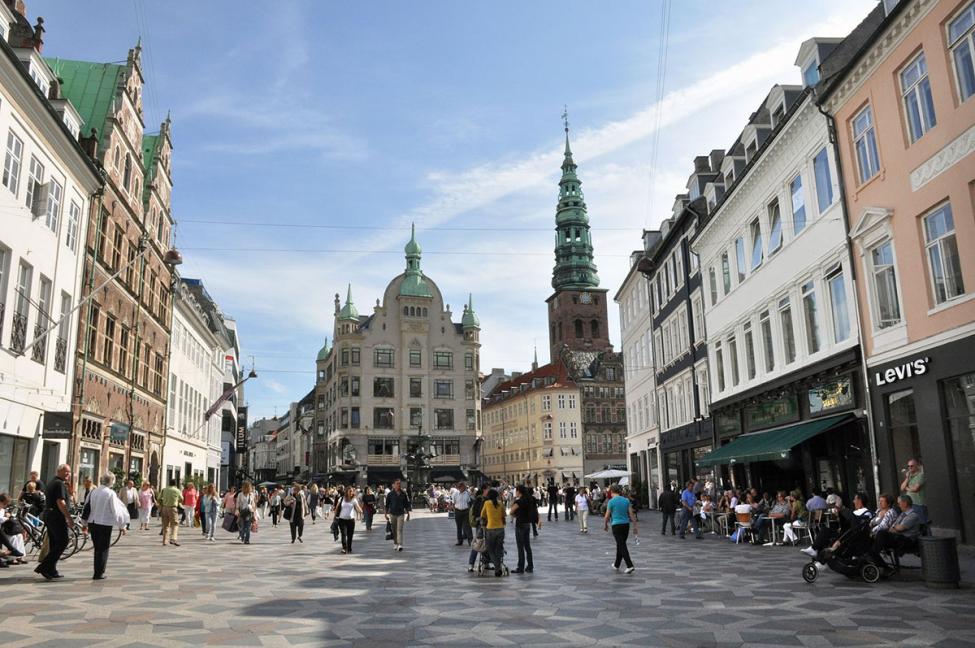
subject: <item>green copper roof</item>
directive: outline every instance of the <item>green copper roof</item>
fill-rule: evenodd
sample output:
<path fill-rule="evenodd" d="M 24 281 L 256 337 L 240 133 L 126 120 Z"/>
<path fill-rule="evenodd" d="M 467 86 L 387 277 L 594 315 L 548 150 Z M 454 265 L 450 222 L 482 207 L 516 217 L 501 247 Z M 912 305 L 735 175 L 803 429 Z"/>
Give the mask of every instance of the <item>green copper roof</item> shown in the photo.
<path fill-rule="evenodd" d="M 573 160 L 566 126 L 566 139 L 556 218 L 556 233 L 555 250 L 556 262 L 553 272 L 552 286 L 555 290 L 595 288 L 599 286 L 599 280 L 593 260 L 593 250 L 588 216 L 580 181 L 576 174 L 577 166 Z"/>
<path fill-rule="evenodd" d="M 411 229 L 411 238 L 405 247 L 407 264 L 405 276 L 400 286 L 399 295 L 413 297 L 432 297 L 432 293 L 422 273 L 420 262 L 422 249 L 415 237 L 415 224 Z"/>
<path fill-rule="evenodd" d="M 472 304 L 472 295 L 469 294 L 469 301 L 467 305 L 465 305 L 462 320 L 462 326 L 464 329 L 471 328 L 480 328 L 479 319 L 475 313 Z"/>
<path fill-rule="evenodd" d="M 106 119 L 111 112 L 114 100 L 124 82 L 126 65 L 77 61 L 55 58 L 45 59 L 56 76 L 62 80 L 61 90 L 64 97 L 70 100 L 83 119 L 81 133 L 86 136 L 90 134 L 90 129 L 95 127 L 98 131 L 100 148 L 104 143 Z"/>
<path fill-rule="evenodd" d="M 338 319 L 343 320 L 351 320 L 358 321 L 358 313 L 352 301 L 351 288 L 351 284 L 349 284 L 348 288 L 346 301 L 345 304 L 339 312 Z"/>
<path fill-rule="evenodd" d="M 319 351 L 316 359 L 319 361 L 326 359 L 331 349 L 330 348 L 327 337 L 323 346 Z"/>
<path fill-rule="evenodd" d="M 143 165 L 148 177 L 152 175 L 155 160 L 158 150 L 158 144 L 160 139 L 160 135 L 145 135 L 143 138 Z"/>

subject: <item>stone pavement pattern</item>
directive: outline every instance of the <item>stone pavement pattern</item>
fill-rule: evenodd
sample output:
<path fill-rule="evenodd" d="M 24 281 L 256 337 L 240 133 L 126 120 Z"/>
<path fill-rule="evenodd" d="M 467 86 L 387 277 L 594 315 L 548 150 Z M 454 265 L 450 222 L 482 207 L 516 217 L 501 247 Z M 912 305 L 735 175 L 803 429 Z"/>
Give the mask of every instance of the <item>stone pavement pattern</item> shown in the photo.
<path fill-rule="evenodd" d="M 951 591 L 926 589 L 916 574 L 870 586 L 827 571 L 811 586 L 799 577 L 806 558 L 793 548 L 737 546 L 710 535 L 701 541 L 659 536 L 658 515 L 644 511 L 642 545 L 630 547 L 638 569 L 631 577 L 611 571 L 614 543 L 595 520 L 588 535 L 579 535 L 575 522 L 546 523 L 535 546 L 535 574 L 479 577 L 466 573 L 467 548 L 454 547 L 454 523 L 443 515 L 418 514 L 407 526 L 406 551 L 396 554 L 384 539 L 381 517 L 370 535 L 358 525 L 354 556 L 341 555 L 324 522 L 306 525 L 304 544 L 291 545 L 287 527 L 262 528 L 245 547 L 220 529 L 216 543 L 203 543 L 198 529 L 181 531 L 182 547 L 161 547 L 157 531 L 132 533 L 112 549 L 107 581 L 91 581 L 91 552 L 82 553 L 61 564 L 65 579 L 48 584 L 25 567 L 0 571 L 3 606 L 0 641 L 4 647 L 242 645 L 276 647 L 297 645 L 376 648 L 382 646 L 661 646 L 672 647 L 805 646 L 923 646 L 975 648 L 975 597 L 970 570 L 965 573 L 967 587 Z M 508 565 L 516 566 L 513 530 L 508 527 Z"/>

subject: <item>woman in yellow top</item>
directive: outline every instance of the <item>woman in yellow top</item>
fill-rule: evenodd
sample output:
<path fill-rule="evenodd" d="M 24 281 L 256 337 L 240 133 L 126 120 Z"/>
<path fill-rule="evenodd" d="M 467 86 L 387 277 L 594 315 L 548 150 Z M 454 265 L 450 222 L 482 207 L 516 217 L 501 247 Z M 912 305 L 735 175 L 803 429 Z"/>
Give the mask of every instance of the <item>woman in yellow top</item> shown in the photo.
<path fill-rule="evenodd" d="M 500 500 L 497 490 L 492 488 L 488 492 L 481 511 L 481 516 L 485 531 L 486 553 L 490 556 L 491 562 L 494 567 L 496 577 L 502 576 L 503 552 L 503 545 L 505 530 L 505 509 Z"/>

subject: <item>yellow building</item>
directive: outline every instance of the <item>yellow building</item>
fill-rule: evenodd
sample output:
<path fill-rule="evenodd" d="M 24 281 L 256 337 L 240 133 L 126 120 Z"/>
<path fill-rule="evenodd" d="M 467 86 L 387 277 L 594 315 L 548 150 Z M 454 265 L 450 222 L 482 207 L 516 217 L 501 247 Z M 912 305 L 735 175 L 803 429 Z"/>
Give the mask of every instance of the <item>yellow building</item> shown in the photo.
<path fill-rule="evenodd" d="M 557 362 L 533 370 L 502 383 L 485 398 L 482 404 L 483 436 L 483 472 L 487 477 L 514 483 L 529 482 L 534 485 L 576 483 L 583 483 L 582 423 L 579 387 L 570 379 L 564 364 Z"/>

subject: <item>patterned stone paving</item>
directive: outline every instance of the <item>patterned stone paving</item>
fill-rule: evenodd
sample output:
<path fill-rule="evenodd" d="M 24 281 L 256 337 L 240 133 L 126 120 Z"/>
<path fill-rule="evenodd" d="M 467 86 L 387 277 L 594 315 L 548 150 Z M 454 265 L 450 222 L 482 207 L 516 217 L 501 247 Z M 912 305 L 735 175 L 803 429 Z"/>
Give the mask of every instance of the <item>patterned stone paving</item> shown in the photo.
<path fill-rule="evenodd" d="M 48 584 L 24 567 L 0 571 L 0 644 L 7 648 L 54 646 L 159 646 L 206 645 L 379 647 L 384 646 L 560 646 L 767 647 L 896 646 L 975 647 L 975 575 L 969 555 L 964 566 L 962 590 L 927 590 L 916 571 L 871 587 L 828 571 L 812 586 L 801 581 L 800 570 L 807 558 L 792 548 L 739 546 L 710 535 L 701 541 L 659 536 L 657 515 L 644 512 L 642 544 L 630 548 L 638 569 L 631 577 L 611 571 L 613 540 L 594 523 L 589 535 L 579 535 L 575 524 L 562 521 L 546 525 L 535 545 L 535 574 L 479 578 L 466 572 L 467 550 L 454 546 L 453 520 L 422 513 L 408 524 L 406 552 L 393 553 L 380 524 L 370 535 L 358 528 L 354 556 L 341 555 L 325 524 L 307 525 L 304 544 L 291 545 L 287 527 L 262 528 L 245 547 L 221 530 L 216 543 L 203 543 L 196 530 L 183 533 L 183 547 L 161 547 L 156 531 L 133 533 L 112 550 L 107 580 L 92 582 L 90 551 L 62 563 L 63 580 Z M 508 529 L 508 565 L 516 563 L 513 530 Z"/>

